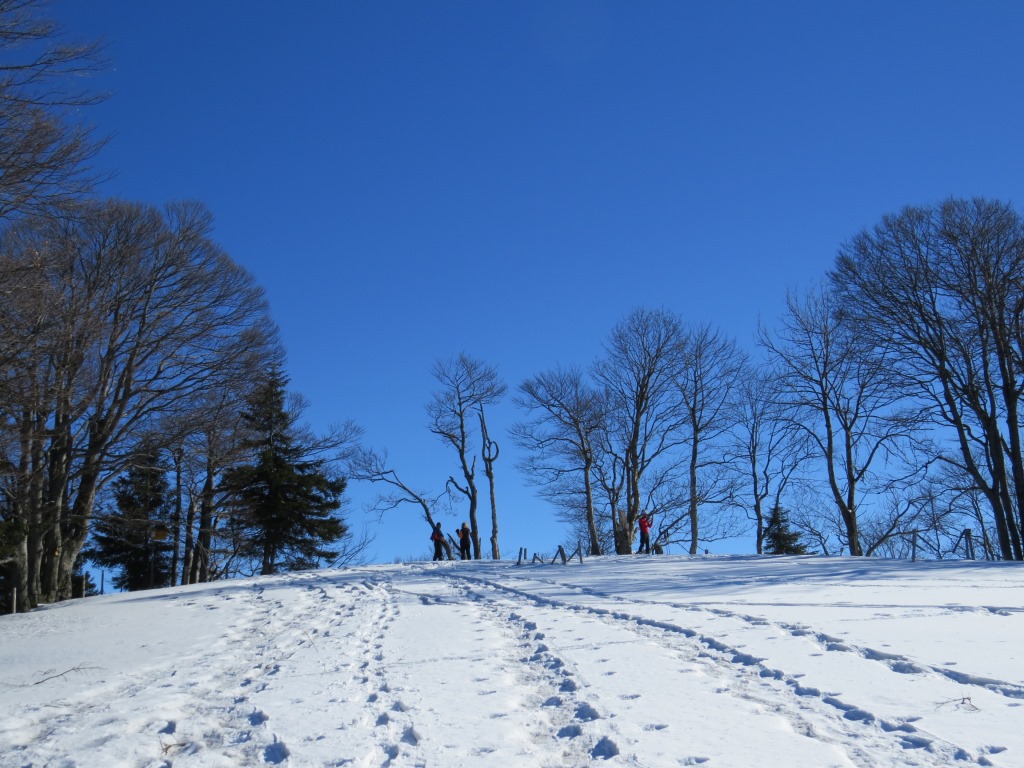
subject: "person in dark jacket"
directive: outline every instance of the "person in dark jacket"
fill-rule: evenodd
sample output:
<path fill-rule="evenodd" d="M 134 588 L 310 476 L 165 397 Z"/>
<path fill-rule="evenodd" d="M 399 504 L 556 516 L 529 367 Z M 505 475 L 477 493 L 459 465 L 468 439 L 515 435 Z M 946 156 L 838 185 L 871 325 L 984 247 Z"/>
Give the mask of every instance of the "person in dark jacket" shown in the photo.
<path fill-rule="evenodd" d="M 444 537 L 441 528 L 441 523 L 439 522 L 435 524 L 435 525 L 430 538 L 434 545 L 434 550 L 433 561 L 439 561 L 443 560 L 443 545 Z"/>
<path fill-rule="evenodd" d="M 461 560 L 471 560 L 471 531 L 467 523 L 463 522 L 462 527 L 458 531 L 460 555 Z"/>

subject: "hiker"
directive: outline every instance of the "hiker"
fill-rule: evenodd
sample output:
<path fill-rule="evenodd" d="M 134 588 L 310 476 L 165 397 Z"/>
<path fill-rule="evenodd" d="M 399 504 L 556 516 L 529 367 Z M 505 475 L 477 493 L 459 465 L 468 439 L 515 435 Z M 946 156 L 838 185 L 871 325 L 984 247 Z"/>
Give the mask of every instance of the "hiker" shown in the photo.
<path fill-rule="evenodd" d="M 638 554 L 643 553 L 650 554 L 651 550 L 650 537 L 650 531 L 652 527 L 652 516 L 646 512 L 641 513 L 638 521 L 640 532 L 640 544 Z"/>
<path fill-rule="evenodd" d="M 441 528 L 441 523 L 437 522 L 435 525 L 430 538 L 434 545 L 434 550 L 433 561 L 439 561 L 443 560 L 443 551 L 442 547 L 444 538 Z"/>
<path fill-rule="evenodd" d="M 471 541 L 471 532 L 467 523 L 463 522 L 461 527 L 457 531 L 459 543 L 460 559 L 467 560 L 471 559 L 470 549 Z"/>

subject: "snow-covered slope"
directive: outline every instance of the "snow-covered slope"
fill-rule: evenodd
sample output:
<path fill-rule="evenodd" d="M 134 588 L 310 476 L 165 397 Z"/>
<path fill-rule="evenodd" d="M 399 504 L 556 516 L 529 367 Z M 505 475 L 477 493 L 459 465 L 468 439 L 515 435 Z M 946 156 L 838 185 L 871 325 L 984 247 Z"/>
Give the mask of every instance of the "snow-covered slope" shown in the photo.
<path fill-rule="evenodd" d="M 0 617 L 0 766 L 393 766 L 688 766 L 748 768 L 851 766 L 1024 766 L 1024 566 L 1014 563 L 918 563 L 847 558 L 667 557 L 598 558 L 564 565 L 481 562 L 376 566 L 286 575 L 73 601 L 25 615 Z"/>

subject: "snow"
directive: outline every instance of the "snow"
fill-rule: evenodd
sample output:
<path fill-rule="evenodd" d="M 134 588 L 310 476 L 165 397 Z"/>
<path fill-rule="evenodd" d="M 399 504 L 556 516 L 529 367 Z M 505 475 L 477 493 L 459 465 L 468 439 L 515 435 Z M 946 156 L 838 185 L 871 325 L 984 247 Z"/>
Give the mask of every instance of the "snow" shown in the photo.
<path fill-rule="evenodd" d="M 0 619 L 0 767 L 373 766 L 692 766 L 750 768 L 857 766 L 1024 766 L 1024 567 L 1021 563 L 911 562 L 862 558 L 633 556 L 526 565 L 489 561 L 377 565 L 240 580 L 79 600 Z"/>

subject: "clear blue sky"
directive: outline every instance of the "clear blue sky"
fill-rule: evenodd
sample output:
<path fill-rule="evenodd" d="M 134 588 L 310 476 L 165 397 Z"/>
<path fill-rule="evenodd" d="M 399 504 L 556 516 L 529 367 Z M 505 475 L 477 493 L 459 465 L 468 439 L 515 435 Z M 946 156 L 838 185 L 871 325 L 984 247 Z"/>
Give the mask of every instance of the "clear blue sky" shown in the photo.
<path fill-rule="evenodd" d="M 510 387 L 556 364 L 590 364 L 613 325 L 634 307 L 667 308 L 694 323 L 710 322 L 749 346 L 759 318 L 773 325 L 788 289 L 820 279 L 843 241 L 905 205 L 978 195 L 1024 204 L 1024 3 L 890 0 L 886 2 L 424 2 L 334 2 L 55 0 L 51 13 L 78 37 L 105 37 L 114 68 L 96 83 L 113 96 L 89 114 L 111 140 L 97 164 L 118 174 L 101 192 L 142 202 L 200 199 L 216 215 L 216 239 L 265 286 L 286 345 L 292 387 L 313 401 L 307 416 L 314 428 L 352 418 L 365 428 L 367 444 L 388 450 L 399 473 L 414 486 L 440 491 L 457 465 L 425 425 L 434 361 L 464 352 L 494 364 Z M 549 510 L 514 468 L 515 450 L 503 433 L 517 415 L 511 405 L 492 412 L 489 426 L 504 448 L 496 468 L 504 552 L 553 548 L 562 538 Z M 411 508 L 388 514 L 372 550 L 377 560 L 426 554 L 428 529 Z M 376 489 L 354 486 L 349 517 L 358 526 Z M 712 551 L 751 551 L 742 544 L 713 546 Z M 466 516 L 443 518 L 448 529 Z"/>

